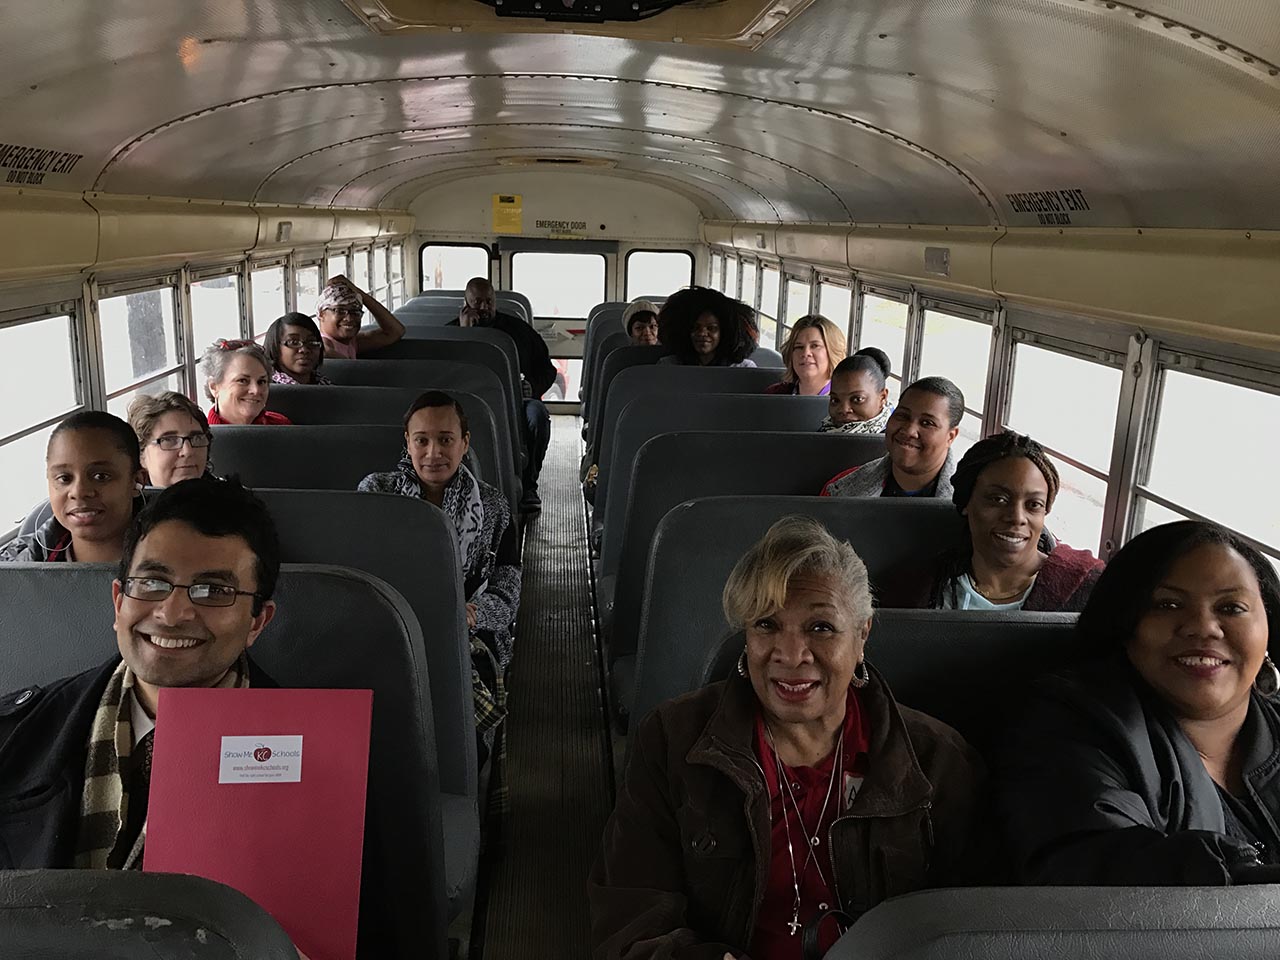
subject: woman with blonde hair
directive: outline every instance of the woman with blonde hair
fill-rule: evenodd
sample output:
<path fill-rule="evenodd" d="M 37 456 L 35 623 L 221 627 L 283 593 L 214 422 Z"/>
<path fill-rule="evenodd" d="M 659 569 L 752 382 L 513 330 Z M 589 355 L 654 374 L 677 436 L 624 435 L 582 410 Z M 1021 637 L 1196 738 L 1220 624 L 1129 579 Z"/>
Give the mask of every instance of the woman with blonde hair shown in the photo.
<path fill-rule="evenodd" d="M 978 812 L 984 775 L 977 754 L 954 729 L 896 703 L 888 685 L 867 660 L 873 605 L 866 566 L 853 549 L 810 517 L 781 518 L 739 561 L 724 587 L 723 606 L 730 625 L 746 633 L 735 676 L 662 704 L 641 722 L 631 743 L 631 756 L 588 888 L 596 960 L 646 960 L 679 956 L 765 960 L 799 960 L 803 940 L 814 937 L 825 952 L 845 926 L 886 898 L 953 882 L 965 873 L 967 836 Z"/>
<path fill-rule="evenodd" d="M 770 394 L 816 396 L 828 396 L 832 375 L 837 365 L 846 358 L 847 350 L 846 336 L 835 323 L 817 313 L 799 319 L 792 328 L 781 350 L 787 369 L 782 380 L 767 387 L 765 393 Z"/>

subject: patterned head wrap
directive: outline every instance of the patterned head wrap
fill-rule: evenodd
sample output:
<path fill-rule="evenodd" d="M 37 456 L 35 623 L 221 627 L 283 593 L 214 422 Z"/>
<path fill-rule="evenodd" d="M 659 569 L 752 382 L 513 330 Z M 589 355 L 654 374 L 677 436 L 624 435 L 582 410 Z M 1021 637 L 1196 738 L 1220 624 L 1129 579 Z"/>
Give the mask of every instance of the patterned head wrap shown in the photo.
<path fill-rule="evenodd" d="M 339 282 L 327 285 L 322 291 L 317 302 L 317 314 L 325 310 L 340 307 L 344 307 L 363 312 L 363 302 L 358 292 L 348 284 Z"/>

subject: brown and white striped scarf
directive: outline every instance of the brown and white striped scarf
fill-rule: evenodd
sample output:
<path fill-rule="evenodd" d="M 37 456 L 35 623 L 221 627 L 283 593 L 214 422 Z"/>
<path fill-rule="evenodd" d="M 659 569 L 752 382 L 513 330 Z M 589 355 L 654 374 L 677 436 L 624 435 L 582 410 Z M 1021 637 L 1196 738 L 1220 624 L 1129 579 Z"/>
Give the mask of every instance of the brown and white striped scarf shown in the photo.
<path fill-rule="evenodd" d="M 128 821 L 128 781 L 122 774 L 122 768 L 127 769 L 134 745 L 132 725 L 132 704 L 135 675 L 123 660 L 111 675 L 95 714 L 89 738 L 74 866 L 79 869 L 107 869 L 110 857 L 121 839 L 121 832 Z M 221 688 L 244 688 L 250 686 L 247 658 L 244 654 L 217 686 Z M 124 869 L 140 868 L 146 831 L 145 822 L 122 865 Z"/>

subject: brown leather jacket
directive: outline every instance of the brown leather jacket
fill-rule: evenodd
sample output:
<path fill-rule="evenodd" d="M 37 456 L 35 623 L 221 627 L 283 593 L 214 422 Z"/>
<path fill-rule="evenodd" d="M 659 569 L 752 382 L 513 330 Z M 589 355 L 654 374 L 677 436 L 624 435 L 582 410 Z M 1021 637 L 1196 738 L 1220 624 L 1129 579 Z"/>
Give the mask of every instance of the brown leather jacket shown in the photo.
<path fill-rule="evenodd" d="M 749 681 L 735 677 L 662 704 L 642 722 L 635 735 L 626 772 L 588 887 L 592 918 L 593 957 L 606 960 L 720 960 L 728 950 L 738 957 L 749 945 L 766 885 L 770 850 L 770 815 L 762 772 L 752 747 L 757 701 Z M 956 731 L 934 719 L 896 704 L 884 680 L 872 669 L 870 684 L 859 693 L 871 734 L 868 773 L 850 811 L 835 822 L 829 839 L 836 893 L 842 908 L 854 918 L 887 898 L 928 887 L 945 885 L 967 872 L 963 849 L 976 820 L 985 773 L 977 754 Z"/>

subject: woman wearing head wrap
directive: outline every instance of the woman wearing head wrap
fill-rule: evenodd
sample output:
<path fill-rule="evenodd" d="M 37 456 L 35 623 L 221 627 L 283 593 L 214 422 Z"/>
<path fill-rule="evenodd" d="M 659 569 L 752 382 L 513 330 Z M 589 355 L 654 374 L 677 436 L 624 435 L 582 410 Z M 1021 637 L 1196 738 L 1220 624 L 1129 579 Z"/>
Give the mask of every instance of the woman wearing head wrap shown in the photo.
<path fill-rule="evenodd" d="M 385 307 L 341 274 L 329 279 L 317 302 L 317 315 L 320 325 L 325 358 L 355 359 L 358 353 L 371 351 L 393 344 L 403 337 L 405 329 L 402 323 Z M 377 323 L 377 327 L 361 331 L 361 321 L 366 307 Z"/>
<path fill-rule="evenodd" d="M 625 308 L 622 319 L 623 328 L 631 339 L 632 345 L 658 346 L 658 319 L 659 307 L 651 301 L 643 300 L 635 300 Z"/>

